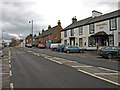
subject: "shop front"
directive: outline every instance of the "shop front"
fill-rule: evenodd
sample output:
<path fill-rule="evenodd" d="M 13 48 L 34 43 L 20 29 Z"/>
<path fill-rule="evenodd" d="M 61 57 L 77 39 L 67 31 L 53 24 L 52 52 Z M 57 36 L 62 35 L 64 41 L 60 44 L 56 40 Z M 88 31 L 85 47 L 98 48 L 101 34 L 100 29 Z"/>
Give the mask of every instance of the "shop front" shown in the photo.
<path fill-rule="evenodd" d="M 103 31 L 96 33 L 93 35 L 92 35 L 88 38 L 89 44 L 88 43 L 89 47 L 96 47 L 97 49 L 102 46 L 114 46 L 114 36 L 113 35 L 109 35 Z"/>

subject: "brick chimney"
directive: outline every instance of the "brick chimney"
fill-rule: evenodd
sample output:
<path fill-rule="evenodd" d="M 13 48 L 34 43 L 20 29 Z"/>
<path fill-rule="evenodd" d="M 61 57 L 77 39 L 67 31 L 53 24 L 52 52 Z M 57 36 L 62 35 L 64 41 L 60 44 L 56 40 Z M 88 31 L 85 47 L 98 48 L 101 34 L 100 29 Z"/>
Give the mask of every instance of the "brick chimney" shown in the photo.
<path fill-rule="evenodd" d="M 49 25 L 48 28 L 48 30 L 51 29 L 51 25 Z"/>
<path fill-rule="evenodd" d="M 72 23 L 77 22 L 76 16 L 72 18 Z"/>
<path fill-rule="evenodd" d="M 60 20 L 58 20 L 58 24 L 60 27 L 61 23 Z"/>

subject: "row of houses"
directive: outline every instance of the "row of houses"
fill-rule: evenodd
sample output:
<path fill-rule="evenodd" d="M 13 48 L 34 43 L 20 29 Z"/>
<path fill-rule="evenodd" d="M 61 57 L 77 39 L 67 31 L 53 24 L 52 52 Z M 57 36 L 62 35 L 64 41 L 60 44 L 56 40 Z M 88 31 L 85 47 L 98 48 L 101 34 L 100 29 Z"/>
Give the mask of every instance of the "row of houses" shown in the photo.
<path fill-rule="evenodd" d="M 101 46 L 119 46 L 120 44 L 120 10 L 116 10 L 116 11 L 105 14 L 103 14 L 100 12 L 93 10 L 92 12 L 92 16 L 84 19 L 82 20 L 77 21 L 77 18 L 75 17 L 72 18 L 72 23 L 63 29 L 61 25 L 60 19 L 58 22 L 56 26 L 52 27 L 49 25 L 47 30 L 42 30 L 42 33 L 38 33 L 40 34 L 37 36 L 35 35 L 33 38 L 33 45 L 38 45 L 39 43 L 43 44 L 47 47 L 49 47 L 51 43 L 61 43 L 65 45 L 73 45 L 77 46 L 82 47 L 85 49 L 96 49 Z M 32 35 L 30 35 L 26 37 L 26 44 L 31 42 L 32 38 Z"/>

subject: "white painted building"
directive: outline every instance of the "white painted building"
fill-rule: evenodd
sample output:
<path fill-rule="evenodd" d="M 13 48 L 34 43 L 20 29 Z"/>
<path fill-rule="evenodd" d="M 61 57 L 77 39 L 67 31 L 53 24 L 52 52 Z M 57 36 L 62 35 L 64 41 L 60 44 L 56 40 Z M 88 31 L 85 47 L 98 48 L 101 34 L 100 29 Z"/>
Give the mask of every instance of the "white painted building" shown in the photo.
<path fill-rule="evenodd" d="M 72 18 L 72 24 L 71 24 L 65 28 L 61 31 L 61 40 L 62 44 L 69 45 L 73 45 L 77 46 L 82 47 L 85 49 L 91 50 L 96 49 L 101 46 L 118 46 L 120 43 L 120 10 L 119 10 L 109 13 L 102 15 L 103 14 L 99 12 L 94 10 L 93 12 L 92 10 L 92 17 L 87 18 L 79 21 L 77 21 L 76 17 Z"/>

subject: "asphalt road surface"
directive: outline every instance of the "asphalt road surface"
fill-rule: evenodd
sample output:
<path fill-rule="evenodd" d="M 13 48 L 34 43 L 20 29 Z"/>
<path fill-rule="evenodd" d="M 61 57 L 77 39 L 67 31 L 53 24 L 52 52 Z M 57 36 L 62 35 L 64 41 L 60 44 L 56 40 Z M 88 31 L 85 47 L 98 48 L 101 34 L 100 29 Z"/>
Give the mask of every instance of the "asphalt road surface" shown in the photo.
<path fill-rule="evenodd" d="M 109 61 L 105 59 L 103 59 L 91 54 L 92 53 L 72 53 L 66 54 L 68 53 L 58 52 L 52 51 L 48 49 L 28 48 L 20 48 L 16 47 L 11 49 L 10 68 L 11 68 L 10 73 L 10 87 L 15 88 L 118 88 L 120 84 L 119 85 L 119 80 L 118 78 L 120 74 L 118 70 L 119 70 L 118 65 L 118 61 L 113 60 Z"/>

